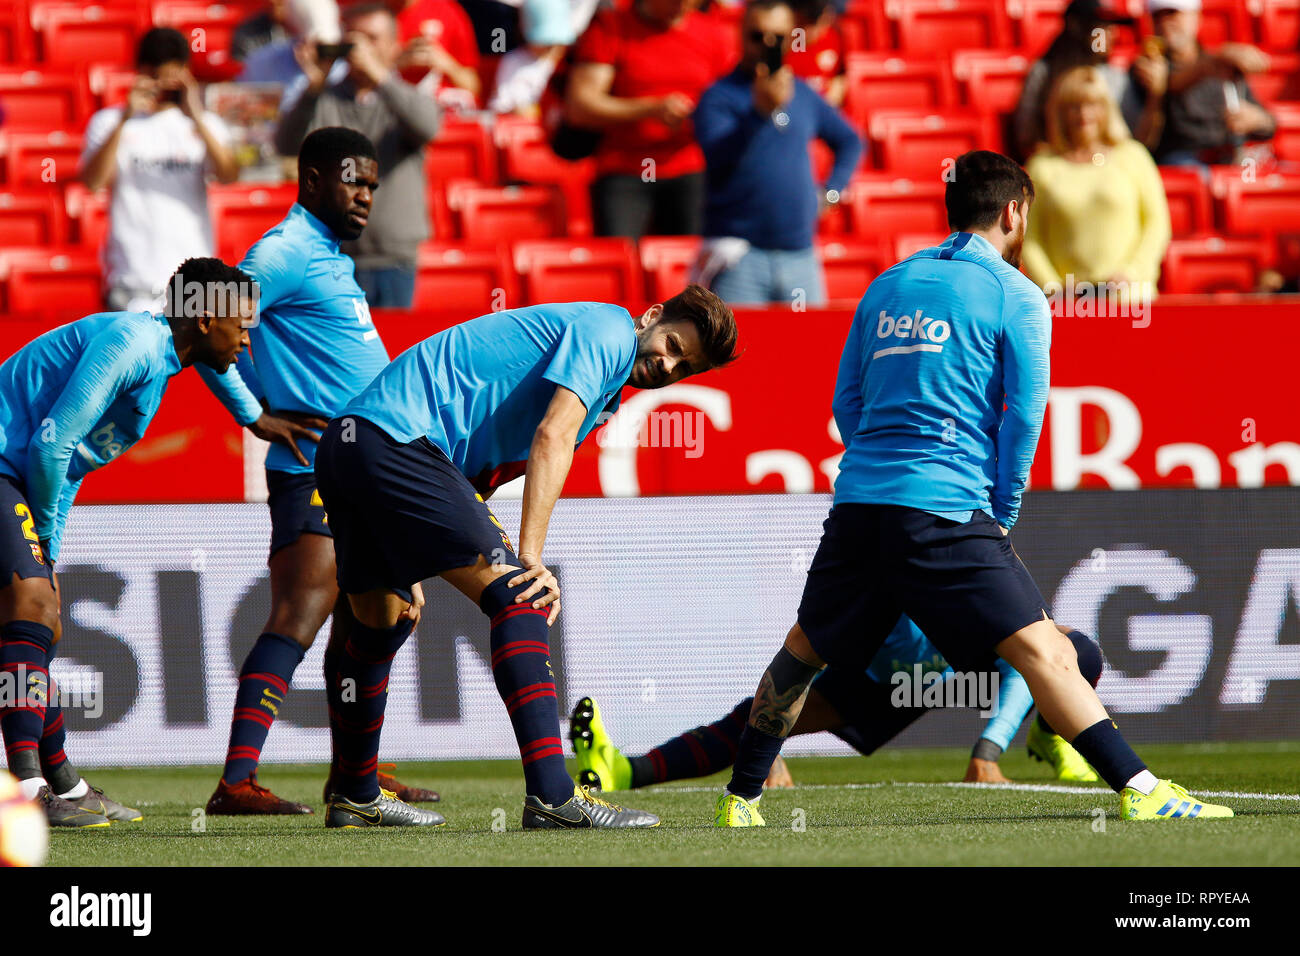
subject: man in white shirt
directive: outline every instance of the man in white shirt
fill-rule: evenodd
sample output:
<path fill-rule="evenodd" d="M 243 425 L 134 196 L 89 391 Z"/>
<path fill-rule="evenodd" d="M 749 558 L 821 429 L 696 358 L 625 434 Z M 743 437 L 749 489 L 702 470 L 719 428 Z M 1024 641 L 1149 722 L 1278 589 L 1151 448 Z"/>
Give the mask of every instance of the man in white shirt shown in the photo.
<path fill-rule="evenodd" d="M 185 37 L 174 29 L 154 28 L 142 36 L 137 53 L 137 76 L 124 106 L 97 111 L 88 124 L 78 178 L 94 191 L 109 185 L 112 191 L 108 232 L 101 254 L 105 276 L 105 305 L 109 311 L 161 310 L 166 282 L 179 263 L 189 258 L 212 256 L 214 246 L 206 192 L 208 173 L 224 184 L 238 179 L 239 167 L 230 146 L 230 133 L 218 117 L 202 110 L 198 85 L 188 68 L 189 46 Z"/>

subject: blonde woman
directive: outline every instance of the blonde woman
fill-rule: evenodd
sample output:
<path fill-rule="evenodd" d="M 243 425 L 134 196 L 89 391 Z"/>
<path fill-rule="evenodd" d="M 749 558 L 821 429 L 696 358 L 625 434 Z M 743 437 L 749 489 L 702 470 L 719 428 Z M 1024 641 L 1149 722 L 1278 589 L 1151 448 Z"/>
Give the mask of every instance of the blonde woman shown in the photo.
<path fill-rule="evenodd" d="M 1099 69 L 1087 66 L 1068 70 L 1058 78 L 1048 98 L 1045 119 L 1046 140 L 1025 167 L 1035 184 L 1036 198 L 1031 207 L 1023 260 L 1027 274 L 1049 294 L 1057 290 L 1117 291 L 1124 299 L 1131 293 L 1151 298 L 1171 232 L 1167 203 L 1159 171 L 1146 148 L 1131 137 Z"/>

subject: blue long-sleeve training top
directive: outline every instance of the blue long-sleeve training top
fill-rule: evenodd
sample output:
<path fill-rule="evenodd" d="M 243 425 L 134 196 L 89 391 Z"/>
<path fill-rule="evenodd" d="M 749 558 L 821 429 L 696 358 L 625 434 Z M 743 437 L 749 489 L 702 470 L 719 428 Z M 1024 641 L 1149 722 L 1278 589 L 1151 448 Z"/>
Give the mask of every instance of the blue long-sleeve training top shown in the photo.
<path fill-rule="evenodd" d="M 738 69 L 706 90 L 693 113 L 694 132 L 706 158 L 705 237 L 742 237 L 761 250 L 798 250 L 811 248 L 818 218 L 821 190 L 814 184 L 808 146 L 813 138 L 823 139 L 834 152 L 834 164 L 824 188 L 843 191 L 862 152 L 861 140 L 840 113 L 801 80 L 796 79 L 793 100 L 767 117 L 759 112 L 752 99 L 752 79 Z"/>
<path fill-rule="evenodd" d="M 835 503 L 876 503 L 906 506 L 965 523 L 977 509 L 987 512 L 1008 530 L 1015 522 L 1042 426 L 1049 390 L 1050 311 L 1045 296 L 1031 281 L 1003 259 L 988 241 L 970 233 L 953 233 L 940 245 L 921 251 L 887 270 L 870 285 L 856 311 L 841 359 L 832 407 L 846 449 L 835 484 Z"/>
<path fill-rule="evenodd" d="M 0 365 L 0 472 L 23 483 L 37 536 L 48 544 L 51 560 L 57 559 L 62 532 L 80 482 L 91 471 L 110 462 L 140 440 L 157 411 L 170 377 L 181 370 L 169 323 L 162 314 L 113 312 L 95 314 L 42 334 Z"/>

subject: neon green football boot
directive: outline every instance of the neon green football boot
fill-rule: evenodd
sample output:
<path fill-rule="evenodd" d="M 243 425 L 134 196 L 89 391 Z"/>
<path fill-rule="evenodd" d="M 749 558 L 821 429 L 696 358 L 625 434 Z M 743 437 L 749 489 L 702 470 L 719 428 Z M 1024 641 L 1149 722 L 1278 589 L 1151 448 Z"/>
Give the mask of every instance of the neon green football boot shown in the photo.
<path fill-rule="evenodd" d="M 605 791 L 630 789 L 632 782 L 632 764 L 612 742 L 603 725 L 599 710 L 594 699 L 588 696 L 578 701 L 570 717 L 570 736 L 579 768 L 578 783 L 593 790 Z"/>
<path fill-rule="evenodd" d="M 1121 818 L 1125 820 L 1150 820 L 1228 818 L 1235 816 L 1233 810 L 1225 806 L 1204 803 L 1189 794 L 1187 790 L 1167 779 L 1161 779 L 1150 795 L 1144 795 L 1132 788 L 1125 788 L 1121 794 Z"/>
<path fill-rule="evenodd" d="M 1090 783 L 1099 781 L 1099 776 L 1079 753 L 1061 736 L 1046 731 L 1036 718 L 1031 723 L 1027 733 L 1026 744 L 1029 755 L 1052 766 L 1058 780 L 1071 782 Z"/>
<path fill-rule="evenodd" d="M 717 801 L 713 823 L 714 827 L 740 828 L 765 826 L 765 822 L 757 807 L 760 798 L 750 801 L 724 790 Z"/>

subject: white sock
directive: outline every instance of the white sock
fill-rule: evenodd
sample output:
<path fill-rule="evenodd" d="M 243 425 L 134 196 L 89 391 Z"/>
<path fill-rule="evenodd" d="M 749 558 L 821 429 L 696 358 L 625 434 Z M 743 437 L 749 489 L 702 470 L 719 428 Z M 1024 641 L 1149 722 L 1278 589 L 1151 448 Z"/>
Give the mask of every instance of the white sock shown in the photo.
<path fill-rule="evenodd" d="M 59 794 L 60 798 L 71 800 L 79 799 L 85 796 L 89 791 L 89 786 L 83 779 L 79 778 L 77 785 L 67 792 Z"/>
<path fill-rule="evenodd" d="M 1159 780 L 1150 771 L 1145 769 L 1133 777 L 1125 784 L 1125 788 L 1131 788 L 1136 790 L 1144 795 L 1149 795 L 1158 786 Z"/>
<path fill-rule="evenodd" d="M 40 788 L 47 786 L 47 781 L 42 777 L 38 776 L 21 780 L 19 783 L 20 789 L 24 796 L 28 800 L 34 800 Z"/>

